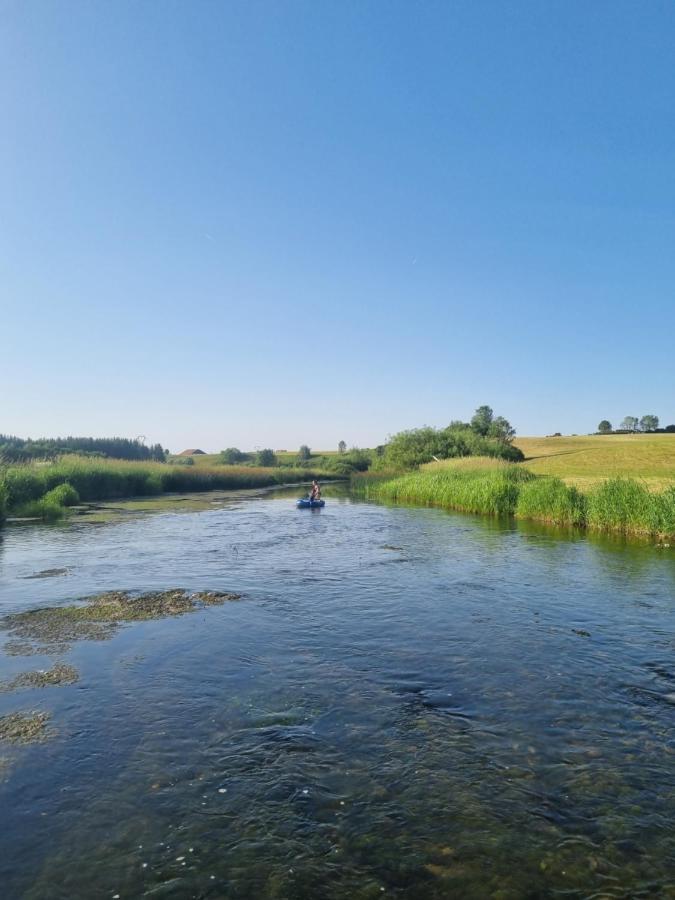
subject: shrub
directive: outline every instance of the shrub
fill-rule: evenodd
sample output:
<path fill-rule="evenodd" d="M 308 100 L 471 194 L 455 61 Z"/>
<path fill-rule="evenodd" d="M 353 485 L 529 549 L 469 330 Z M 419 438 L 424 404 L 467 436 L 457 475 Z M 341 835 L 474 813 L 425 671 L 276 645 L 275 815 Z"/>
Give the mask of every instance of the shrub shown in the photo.
<path fill-rule="evenodd" d="M 482 436 L 469 429 L 452 425 L 442 430 L 427 427 L 400 432 L 392 437 L 386 446 L 383 460 L 377 464 L 387 467 L 411 469 L 435 459 L 444 459 L 468 456 L 489 456 L 515 462 L 525 459 L 522 451 L 505 441 L 495 438 Z"/>
<path fill-rule="evenodd" d="M 220 452 L 219 460 L 220 464 L 233 465 L 239 464 L 249 459 L 249 455 L 234 447 L 230 447 Z"/>
<path fill-rule="evenodd" d="M 145 482 L 145 493 L 149 495 L 157 495 L 163 493 L 163 488 L 161 475 L 158 473 L 154 473 L 146 477 Z"/>
<path fill-rule="evenodd" d="M 72 485 L 67 483 L 63 483 L 47 492 L 41 500 L 48 503 L 56 503 L 64 508 L 78 504 L 80 500 L 78 493 Z"/>
<path fill-rule="evenodd" d="M 272 467 L 277 465 L 277 459 L 273 449 L 266 448 L 257 452 L 256 457 L 256 465 L 263 467 Z"/>

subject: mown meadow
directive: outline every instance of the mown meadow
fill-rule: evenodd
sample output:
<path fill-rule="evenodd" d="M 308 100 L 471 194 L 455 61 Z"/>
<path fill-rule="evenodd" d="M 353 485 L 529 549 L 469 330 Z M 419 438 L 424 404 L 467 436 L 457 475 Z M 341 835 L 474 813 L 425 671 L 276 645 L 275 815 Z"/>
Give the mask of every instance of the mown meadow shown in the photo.
<path fill-rule="evenodd" d="M 554 475 L 582 489 L 587 489 L 608 478 L 625 477 L 637 479 L 652 490 L 660 490 L 675 484 L 675 434 L 611 434 L 550 437 L 516 437 L 513 444 L 523 452 L 526 467 L 535 474 Z"/>

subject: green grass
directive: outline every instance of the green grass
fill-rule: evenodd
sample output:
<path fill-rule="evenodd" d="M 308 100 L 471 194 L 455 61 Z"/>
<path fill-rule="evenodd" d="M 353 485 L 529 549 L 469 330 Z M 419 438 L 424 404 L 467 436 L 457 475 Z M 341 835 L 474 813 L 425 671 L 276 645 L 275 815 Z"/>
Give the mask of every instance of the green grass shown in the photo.
<path fill-rule="evenodd" d="M 171 466 L 161 463 L 125 461 L 66 456 L 54 463 L 37 463 L 10 465 L 0 471 L 0 509 L 5 508 L 7 515 L 36 516 L 49 519 L 61 516 L 65 507 L 79 501 L 86 502 L 176 492 L 182 493 L 264 487 L 278 484 L 303 482 L 326 473 L 312 469 L 283 467 L 261 468 L 246 466 Z"/>
<path fill-rule="evenodd" d="M 377 480 L 367 476 L 363 479 L 369 495 L 395 501 L 440 506 L 464 511 L 498 516 L 515 514 L 520 485 L 534 477 L 526 470 L 513 465 L 503 464 L 491 469 L 458 468 L 441 471 L 418 471 L 390 479 Z M 353 481 L 358 490 L 359 478 Z"/>
<path fill-rule="evenodd" d="M 494 516 L 508 516 L 562 526 L 571 526 L 653 537 L 663 541 L 675 538 L 675 486 L 660 492 L 651 491 L 633 478 L 615 478 L 600 482 L 585 493 L 556 477 L 536 475 L 521 465 L 495 462 L 474 461 L 473 467 L 467 459 L 460 465 L 429 465 L 413 473 L 376 477 L 371 474 L 356 477 L 351 481 L 354 489 L 366 497 L 397 502 L 434 506 Z"/>
<path fill-rule="evenodd" d="M 586 522 L 586 513 L 587 503 L 586 498 L 576 487 L 566 485 L 561 479 L 553 477 L 535 477 L 521 486 L 514 514 L 519 518 L 528 519 L 566 526 L 583 526 Z"/>
<path fill-rule="evenodd" d="M 624 434 L 603 436 L 595 435 L 560 437 L 532 437 L 516 438 L 514 443 L 522 450 L 526 458 L 524 465 L 536 474 L 557 476 L 565 481 L 585 490 L 608 478 L 627 477 L 638 479 L 651 490 L 659 490 L 675 484 L 675 434 Z"/>

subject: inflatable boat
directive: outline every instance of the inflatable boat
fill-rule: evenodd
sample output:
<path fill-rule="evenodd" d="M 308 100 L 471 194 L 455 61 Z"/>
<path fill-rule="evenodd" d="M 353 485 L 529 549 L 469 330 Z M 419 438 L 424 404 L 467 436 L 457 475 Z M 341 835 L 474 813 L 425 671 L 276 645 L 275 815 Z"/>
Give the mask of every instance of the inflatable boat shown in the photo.
<path fill-rule="evenodd" d="M 311 500 L 307 498 L 302 499 L 298 499 L 296 504 L 298 508 L 319 508 L 324 506 L 326 502 L 322 499 L 318 500 Z"/>

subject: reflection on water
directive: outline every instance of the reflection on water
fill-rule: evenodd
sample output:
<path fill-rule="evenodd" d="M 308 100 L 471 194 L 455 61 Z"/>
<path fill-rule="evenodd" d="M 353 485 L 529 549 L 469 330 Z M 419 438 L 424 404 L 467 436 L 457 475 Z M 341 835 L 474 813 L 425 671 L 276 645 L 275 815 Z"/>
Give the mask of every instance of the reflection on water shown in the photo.
<path fill-rule="evenodd" d="M 101 897 L 366 898 L 385 896 L 418 898 L 675 897 L 675 737 L 675 558 L 662 550 L 580 538 L 432 510 L 376 506 L 334 496 L 320 512 L 294 509 L 296 490 L 262 495 L 220 495 L 163 504 L 161 514 L 114 504 L 109 516 L 79 518 L 57 525 L 6 528 L 0 554 L 0 611 L 9 614 L 114 589 L 138 591 L 169 589 L 236 591 L 243 600 L 180 617 L 125 625 L 106 642 L 77 642 L 59 655 L 26 658 L 0 653 L 0 679 L 10 681 L 25 670 L 68 664 L 80 674 L 76 684 L 0 693 L 0 714 L 36 709 L 50 714 L 51 740 L 31 746 L 0 745 L 1 879 L 5 896 L 31 898 Z"/>

